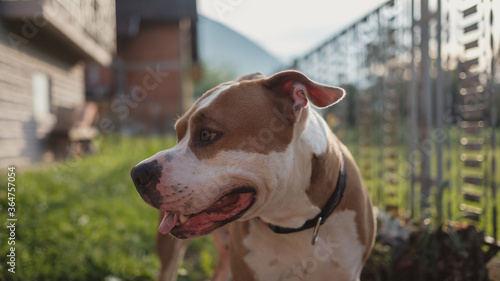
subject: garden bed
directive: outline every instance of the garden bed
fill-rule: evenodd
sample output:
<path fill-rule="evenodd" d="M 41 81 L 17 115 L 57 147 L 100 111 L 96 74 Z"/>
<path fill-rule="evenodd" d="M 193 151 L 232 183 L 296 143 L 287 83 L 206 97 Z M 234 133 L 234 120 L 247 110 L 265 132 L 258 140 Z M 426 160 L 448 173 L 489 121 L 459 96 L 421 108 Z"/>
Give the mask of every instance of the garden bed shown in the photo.
<path fill-rule="evenodd" d="M 450 225 L 445 225 L 435 228 L 423 224 L 419 225 L 411 225 L 405 224 L 397 218 L 391 218 L 380 222 L 381 228 L 377 236 L 377 240 L 372 253 L 363 271 L 361 280 L 366 281 L 448 281 L 479 281 L 498 280 L 499 274 L 493 270 L 500 268 L 495 257 L 488 266 L 488 261 L 491 257 L 484 245 L 484 234 L 476 229 L 474 225 L 465 223 L 457 223 Z M 493 271 L 489 280 L 488 276 L 488 267 Z"/>

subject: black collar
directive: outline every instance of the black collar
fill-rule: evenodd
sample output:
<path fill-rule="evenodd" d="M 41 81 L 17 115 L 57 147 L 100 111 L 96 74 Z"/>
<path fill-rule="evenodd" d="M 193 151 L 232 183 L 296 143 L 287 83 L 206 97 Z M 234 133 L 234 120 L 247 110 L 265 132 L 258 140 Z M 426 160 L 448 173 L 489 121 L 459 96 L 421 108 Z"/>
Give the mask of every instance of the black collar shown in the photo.
<path fill-rule="evenodd" d="M 312 243 L 314 245 L 318 237 L 319 233 L 319 227 L 324 224 L 327 219 L 333 212 L 342 200 L 346 187 L 346 173 L 345 169 L 344 156 L 339 145 L 339 154 L 340 162 L 339 175 L 337 181 L 336 187 L 333 193 L 329 199 L 326 203 L 321 212 L 314 218 L 307 221 L 299 228 L 290 228 L 282 227 L 270 224 L 265 224 L 274 232 L 280 234 L 286 234 L 298 232 L 302 231 L 307 229 L 314 228 Z"/>

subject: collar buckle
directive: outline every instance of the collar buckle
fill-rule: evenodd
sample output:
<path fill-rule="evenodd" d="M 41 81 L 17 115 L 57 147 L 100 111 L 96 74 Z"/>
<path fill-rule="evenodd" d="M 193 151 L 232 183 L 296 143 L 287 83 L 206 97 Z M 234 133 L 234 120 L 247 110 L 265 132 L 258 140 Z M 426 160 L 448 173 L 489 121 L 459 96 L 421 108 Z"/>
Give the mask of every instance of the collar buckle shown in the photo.
<path fill-rule="evenodd" d="M 322 216 L 319 216 L 316 222 L 316 224 L 314 228 L 313 234 L 312 241 L 311 240 L 313 246 L 314 246 L 318 239 L 319 235 L 319 231 L 321 224 L 322 220 Z"/>

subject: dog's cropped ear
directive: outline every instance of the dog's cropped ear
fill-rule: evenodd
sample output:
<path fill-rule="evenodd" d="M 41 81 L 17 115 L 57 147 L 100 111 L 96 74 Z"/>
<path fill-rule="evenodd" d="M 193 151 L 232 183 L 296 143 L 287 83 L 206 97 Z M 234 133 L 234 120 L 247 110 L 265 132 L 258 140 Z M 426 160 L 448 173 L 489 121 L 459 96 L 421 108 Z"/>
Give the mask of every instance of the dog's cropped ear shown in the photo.
<path fill-rule="evenodd" d="M 323 108 L 328 107 L 338 102 L 345 96 L 345 92 L 342 88 L 325 85 L 311 80 L 303 74 L 297 71 L 290 70 L 286 71 L 280 72 L 266 79 L 264 85 L 268 88 L 283 93 L 293 99 L 294 103 L 293 106 L 293 110 L 296 111 L 307 106 L 309 100 L 315 107 Z"/>

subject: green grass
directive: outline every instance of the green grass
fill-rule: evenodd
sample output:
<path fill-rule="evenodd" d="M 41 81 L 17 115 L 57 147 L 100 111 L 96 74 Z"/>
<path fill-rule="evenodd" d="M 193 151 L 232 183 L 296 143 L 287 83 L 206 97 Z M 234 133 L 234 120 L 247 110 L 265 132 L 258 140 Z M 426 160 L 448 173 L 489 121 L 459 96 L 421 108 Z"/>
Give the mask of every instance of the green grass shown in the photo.
<path fill-rule="evenodd" d="M 45 165 L 34 169 L 16 168 L 16 250 L 16 274 L 7 273 L 7 255 L 10 247 L 6 241 L 9 234 L 6 228 L 0 231 L 0 280 L 27 281 L 42 280 L 155 280 L 160 265 L 155 250 L 158 212 L 143 202 L 135 190 L 129 175 L 130 169 L 140 161 L 175 144 L 172 139 L 158 137 L 149 139 L 109 136 L 98 141 L 99 153 L 79 159 L 70 159 L 54 165 Z M 208 236 L 192 241 L 179 271 L 179 281 L 207 280 L 213 270 L 215 252 Z M 374 199 L 377 186 L 384 186 L 376 171 L 384 166 L 380 165 L 377 156 L 382 150 L 373 146 L 371 150 L 373 169 L 372 179 L 366 182 Z M 452 153 L 452 169 L 445 175 L 454 187 L 457 181 L 458 153 Z M 0 198 L 7 198 L 7 167 L 3 168 L 4 179 L 0 183 Z M 7 219 L 7 200 L 1 199 L 0 204 L 0 218 L 4 223 Z M 444 195 L 456 206 L 459 195 L 455 187 Z M 403 176 L 398 186 L 400 193 L 407 194 L 409 178 Z M 359 155 L 355 137 L 350 141 L 346 141 L 355 157 Z M 400 196 L 401 206 L 408 206 L 406 196 Z M 407 152 L 405 146 L 400 148 L 402 158 Z M 360 167 L 367 159 L 356 159 Z M 453 206 L 452 216 L 457 216 L 457 208 Z M 496 181 L 500 184 L 500 175 L 496 174 Z M 500 149 L 496 157 L 500 160 Z"/>
<path fill-rule="evenodd" d="M 68 160 L 56 165 L 44 166 L 31 170 L 24 168 L 16 168 L 16 242 L 15 246 L 16 262 L 16 274 L 7 273 L 7 254 L 11 246 L 7 245 L 8 231 L 4 228 L 0 233 L 0 248 L 3 253 L 0 257 L 0 280 L 20 280 L 24 281 L 37 280 L 105 280 L 114 277 L 120 280 L 154 280 L 160 267 L 155 249 L 158 212 L 143 202 L 135 190 L 129 175 L 130 169 L 140 161 L 174 144 L 172 139 L 159 138 L 147 139 L 111 137 L 98 141 L 100 153 L 75 160 Z M 204 280 L 208 274 L 198 264 L 198 251 L 204 255 L 204 267 L 210 267 L 214 262 L 207 258 L 207 252 L 213 251 L 204 239 L 190 245 L 191 258 L 183 263 L 183 277 L 192 280 Z M 0 198 L 7 198 L 6 178 L 7 168 L 5 166 L 4 179 L 0 185 Z M 7 218 L 7 200 L 1 200 L 0 207 L 1 219 L 5 222 Z"/>

